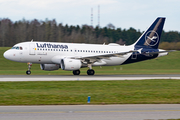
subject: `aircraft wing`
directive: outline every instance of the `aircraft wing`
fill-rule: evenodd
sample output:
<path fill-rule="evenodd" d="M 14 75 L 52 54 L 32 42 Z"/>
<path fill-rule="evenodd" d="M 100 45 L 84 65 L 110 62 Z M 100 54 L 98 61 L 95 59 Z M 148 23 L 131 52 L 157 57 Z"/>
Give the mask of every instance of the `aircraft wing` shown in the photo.
<path fill-rule="evenodd" d="M 80 56 L 70 57 L 73 59 L 80 59 L 84 61 L 85 62 L 90 62 L 90 63 L 98 61 L 101 59 L 109 59 L 109 57 L 124 57 L 122 56 L 129 53 L 138 52 L 141 54 L 141 50 L 143 49 L 138 49 L 140 50 L 132 50 L 124 52 L 114 53 L 97 55 L 92 55 L 84 56 Z M 147 54 L 151 54 L 149 55 L 158 54 L 164 54 L 162 53 L 166 54 L 166 53 L 175 51 L 176 50 L 172 50 L 164 51 L 166 50 L 161 50 L 157 52 L 144 53 Z"/>
<path fill-rule="evenodd" d="M 108 59 L 110 57 L 119 57 L 129 53 L 137 52 L 139 50 L 130 50 L 130 51 L 115 53 L 111 53 L 107 54 L 109 53 L 105 54 L 95 55 L 79 56 L 71 57 L 73 59 L 79 59 L 83 60 L 87 62 L 95 62 L 101 59 Z"/>
<path fill-rule="evenodd" d="M 117 53 L 105 54 L 99 55 L 85 56 L 81 58 L 95 58 L 108 57 L 115 57 L 124 55 L 129 53 L 136 52 L 138 51 L 136 50 L 132 50 L 130 51 Z"/>

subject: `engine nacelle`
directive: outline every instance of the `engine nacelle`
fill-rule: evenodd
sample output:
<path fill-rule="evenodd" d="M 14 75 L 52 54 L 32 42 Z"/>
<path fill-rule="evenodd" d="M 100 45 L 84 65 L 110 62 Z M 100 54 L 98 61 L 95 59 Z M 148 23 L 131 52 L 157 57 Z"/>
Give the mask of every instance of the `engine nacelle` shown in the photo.
<path fill-rule="evenodd" d="M 40 68 L 43 70 L 48 71 L 58 70 L 60 67 L 60 65 L 56 64 L 40 64 Z"/>
<path fill-rule="evenodd" d="M 77 70 L 81 68 L 82 64 L 80 60 L 72 59 L 68 59 L 64 58 L 66 59 L 61 59 L 61 69 L 66 70 L 71 70 L 69 71 L 73 70 Z"/>

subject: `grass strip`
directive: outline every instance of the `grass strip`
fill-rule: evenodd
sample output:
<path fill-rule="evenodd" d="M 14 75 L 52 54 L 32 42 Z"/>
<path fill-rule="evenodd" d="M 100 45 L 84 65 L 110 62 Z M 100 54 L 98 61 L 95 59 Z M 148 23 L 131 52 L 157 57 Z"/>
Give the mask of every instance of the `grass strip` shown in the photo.
<path fill-rule="evenodd" d="M 180 90 L 179 88 L 180 84 L 180 80 L 144 80 L 136 81 L 61 81 L 39 82 L 0 82 L 0 105 L 59 105 L 76 104 L 74 105 L 81 104 L 87 104 L 87 96 L 91 96 L 91 104 L 180 104 Z"/>

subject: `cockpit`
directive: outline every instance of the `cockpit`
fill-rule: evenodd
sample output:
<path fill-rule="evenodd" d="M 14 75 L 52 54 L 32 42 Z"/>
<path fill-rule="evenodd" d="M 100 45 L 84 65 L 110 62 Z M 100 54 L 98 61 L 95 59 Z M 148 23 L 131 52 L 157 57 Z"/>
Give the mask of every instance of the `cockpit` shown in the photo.
<path fill-rule="evenodd" d="M 24 49 L 20 46 L 14 46 L 10 49 L 22 50 Z"/>

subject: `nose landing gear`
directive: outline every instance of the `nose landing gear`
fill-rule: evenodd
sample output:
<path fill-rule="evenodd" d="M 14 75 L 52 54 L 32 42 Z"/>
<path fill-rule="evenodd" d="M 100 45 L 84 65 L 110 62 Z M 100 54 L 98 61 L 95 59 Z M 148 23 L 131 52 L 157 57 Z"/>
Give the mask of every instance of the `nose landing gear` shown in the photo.
<path fill-rule="evenodd" d="M 26 72 L 27 75 L 30 75 L 31 73 L 30 68 L 31 70 L 32 63 L 27 63 L 28 67 L 28 70 Z"/>

